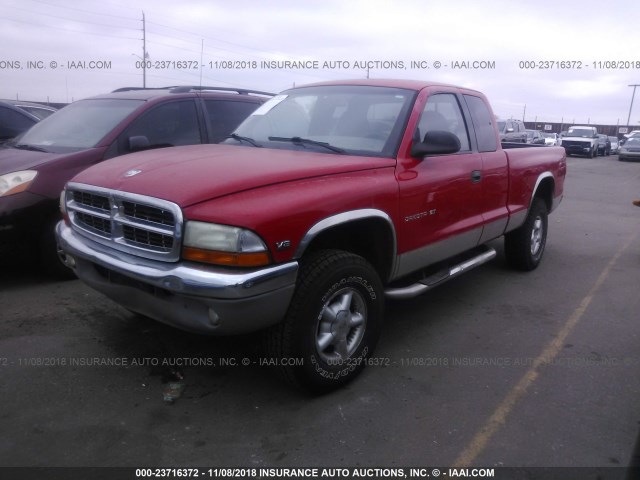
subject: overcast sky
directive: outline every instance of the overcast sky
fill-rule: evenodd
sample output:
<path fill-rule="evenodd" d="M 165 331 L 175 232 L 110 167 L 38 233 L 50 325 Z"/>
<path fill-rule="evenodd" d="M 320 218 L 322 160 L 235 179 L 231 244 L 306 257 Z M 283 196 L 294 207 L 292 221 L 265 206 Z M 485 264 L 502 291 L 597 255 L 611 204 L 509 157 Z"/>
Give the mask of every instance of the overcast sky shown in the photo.
<path fill-rule="evenodd" d="M 317 81 L 356 78 L 410 78 L 456 84 L 485 92 L 498 116 L 551 122 L 617 124 L 626 125 L 633 91 L 629 84 L 640 84 L 640 2 L 634 0 L 564 2 L 556 0 L 519 1 L 341 0 L 222 0 L 100 0 L 0 0 L 0 98 L 61 102 L 68 102 L 127 86 L 142 86 L 143 76 L 139 63 L 143 56 L 142 11 L 146 20 L 146 49 L 151 68 L 146 73 L 147 87 L 185 84 L 249 88 L 277 92 L 289 87 Z M 631 125 L 640 125 L 640 87 L 631 114 Z M 270 61 L 305 62 L 288 69 L 281 63 L 264 65 Z"/>

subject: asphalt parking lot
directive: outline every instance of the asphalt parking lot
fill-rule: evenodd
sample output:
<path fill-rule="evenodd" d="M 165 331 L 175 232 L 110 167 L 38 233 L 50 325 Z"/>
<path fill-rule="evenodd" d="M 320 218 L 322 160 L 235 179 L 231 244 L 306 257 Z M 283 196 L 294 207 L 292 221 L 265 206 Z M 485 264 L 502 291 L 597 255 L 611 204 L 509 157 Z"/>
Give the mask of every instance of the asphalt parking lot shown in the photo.
<path fill-rule="evenodd" d="M 640 427 L 640 304 L 638 281 L 640 270 L 640 209 L 630 203 L 640 196 L 640 163 L 625 163 L 611 157 L 569 158 L 564 201 L 549 219 L 549 236 L 543 264 L 534 272 L 520 273 L 508 270 L 498 241 L 498 259 L 411 301 L 388 303 L 383 336 L 374 357 L 380 360 L 346 388 L 321 397 L 309 397 L 282 384 L 271 367 L 263 364 L 255 337 L 211 338 L 192 335 L 134 316 L 78 282 L 53 282 L 40 276 L 34 267 L 3 266 L 0 278 L 0 362 L 2 401 L 0 416 L 0 466 L 150 466 L 319 467 L 414 466 L 622 467 L 629 464 Z M 164 400 L 173 393 L 173 404 Z"/>

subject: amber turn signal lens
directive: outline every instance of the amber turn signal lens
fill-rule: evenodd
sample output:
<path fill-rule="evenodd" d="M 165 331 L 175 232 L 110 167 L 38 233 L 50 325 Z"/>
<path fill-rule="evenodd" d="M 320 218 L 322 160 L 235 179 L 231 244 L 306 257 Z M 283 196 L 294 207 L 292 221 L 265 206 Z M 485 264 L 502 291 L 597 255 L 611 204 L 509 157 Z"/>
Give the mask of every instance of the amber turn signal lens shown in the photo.
<path fill-rule="evenodd" d="M 270 264 L 270 259 L 268 253 L 264 252 L 250 253 L 235 253 L 229 252 L 213 251 L 189 247 L 184 247 L 182 257 L 187 260 L 225 266 L 250 267 L 264 266 Z"/>

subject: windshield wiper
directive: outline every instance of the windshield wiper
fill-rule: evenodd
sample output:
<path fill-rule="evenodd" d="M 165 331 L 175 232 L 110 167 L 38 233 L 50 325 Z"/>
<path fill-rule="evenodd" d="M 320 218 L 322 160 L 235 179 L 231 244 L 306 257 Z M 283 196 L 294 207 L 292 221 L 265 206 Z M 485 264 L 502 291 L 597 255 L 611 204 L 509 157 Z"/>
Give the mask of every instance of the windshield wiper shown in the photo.
<path fill-rule="evenodd" d="M 332 151 L 336 153 L 344 154 L 345 150 L 342 149 L 325 142 L 320 142 L 315 140 L 303 138 L 297 136 L 293 137 L 268 137 L 268 140 L 275 141 L 290 142 L 297 145 L 302 145 L 306 144 L 323 147 Z"/>
<path fill-rule="evenodd" d="M 40 147 L 34 146 L 35 145 L 23 144 L 16 144 L 12 146 L 14 147 L 13 148 L 24 150 L 42 152 L 49 153 L 48 151 Z"/>
<path fill-rule="evenodd" d="M 254 140 L 251 138 L 238 135 L 238 134 L 233 133 L 224 138 L 231 138 L 240 142 L 244 141 L 254 146 L 255 147 L 262 148 L 263 146 L 259 144 Z"/>

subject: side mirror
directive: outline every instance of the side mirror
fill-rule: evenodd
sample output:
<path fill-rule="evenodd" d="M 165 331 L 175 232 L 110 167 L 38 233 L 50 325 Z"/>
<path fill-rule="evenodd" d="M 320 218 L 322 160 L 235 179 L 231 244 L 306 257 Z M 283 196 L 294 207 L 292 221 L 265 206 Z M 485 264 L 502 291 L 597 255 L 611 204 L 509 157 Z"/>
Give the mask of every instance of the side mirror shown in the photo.
<path fill-rule="evenodd" d="M 146 136 L 133 136 L 128 138 L 128 143 L 129 151 L 133 152 L 150 148 L 150 142 Z"/>
<path fill-rule="evenodd" d="M 428 155 L 439 155 L 455 153 L 459 151 L 461 147 L 458 137 L 452 133 L 447 131 L 434 130 L 427 132 L 422 142 L 414 142 L 411 148 L 411 156 L 418 158 L 422 158 Z"/>

